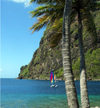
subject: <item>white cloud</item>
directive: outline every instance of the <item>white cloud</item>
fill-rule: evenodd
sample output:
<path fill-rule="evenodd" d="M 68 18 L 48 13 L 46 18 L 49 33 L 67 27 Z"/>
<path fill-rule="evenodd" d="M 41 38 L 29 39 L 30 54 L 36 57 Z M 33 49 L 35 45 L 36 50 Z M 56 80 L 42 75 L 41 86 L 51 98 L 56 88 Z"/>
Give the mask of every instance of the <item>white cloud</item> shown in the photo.
<path fill-rule="evenodd" d="M 30 0 L 10 0 L 17 3 L 24 3 L 25 7 L 28 7 L 30 4 Z"/>

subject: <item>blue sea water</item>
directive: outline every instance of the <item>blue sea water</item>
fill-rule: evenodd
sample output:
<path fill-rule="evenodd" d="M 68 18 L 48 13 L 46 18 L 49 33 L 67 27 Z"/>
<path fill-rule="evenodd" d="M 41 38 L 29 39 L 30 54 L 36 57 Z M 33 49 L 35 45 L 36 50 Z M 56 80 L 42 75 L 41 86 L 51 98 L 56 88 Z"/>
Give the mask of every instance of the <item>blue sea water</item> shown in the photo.
<path fill-rule="evenodd" d="M 50 85 L 50 81 L 44 80 L 30 80 L 8 79 L 1 79 L 1 106 L 0 108 L 66 108 L 67 104 L 66 97 L 67 99 L 65 92 L 65 85 L 64 81 L 57 81 L 58 88 L 51 88 Z M 88 89 L 90 101 L 91 106 L 99 106 L 100 108 L 100 81 L 88 81 Z M 79 103 L 80 101 L 80 90 L 79 81 L 77 81 L 75 82 L 76 86 L 78 95 Z"/>

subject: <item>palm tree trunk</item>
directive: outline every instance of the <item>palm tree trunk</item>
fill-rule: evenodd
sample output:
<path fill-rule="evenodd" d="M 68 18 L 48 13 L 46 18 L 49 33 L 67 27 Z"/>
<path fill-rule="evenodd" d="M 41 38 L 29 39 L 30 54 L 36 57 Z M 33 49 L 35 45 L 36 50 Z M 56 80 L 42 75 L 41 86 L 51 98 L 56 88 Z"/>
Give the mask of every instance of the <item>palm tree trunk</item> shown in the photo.
<path fill-rule="evenodd" d="M 81 98 L 81 102 L 82 108 L 90 108 L 88 94 L 87 87 L 87 83 L 86 72 L 85 61 L 84 50 L 83 45 L 82 32 L 82 23 L 80 11 L 79 9 L 78 14 L 78 26 L 79 40 L 80 54 L 80 88 Z"/>
<path fill-rule="evenodd" d="M 67 97 L 68 105 L 69 108 L 79 108 L 77 96 L 76 90 L 75 86 L 74 79 L 72 71 L 71 59 L 70 44 L 70 18 L 71 6 L 71 2 L 73 1 L 69 0 L 64 0 L 66 1 L 65 5 L 64 14 L 63 19 L 64 17 L 63 22 L 63 28 L 62 43 L 62 48 L 63 64 L 64 73 L 65 83 Z"/>

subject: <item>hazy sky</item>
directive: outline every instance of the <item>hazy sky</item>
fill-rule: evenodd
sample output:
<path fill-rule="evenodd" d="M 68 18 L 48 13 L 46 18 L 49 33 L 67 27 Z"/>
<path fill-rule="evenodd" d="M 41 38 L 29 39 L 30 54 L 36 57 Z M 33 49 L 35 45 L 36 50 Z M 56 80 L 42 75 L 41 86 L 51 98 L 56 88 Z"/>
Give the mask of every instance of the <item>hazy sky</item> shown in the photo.
<path fill-rule="evenodd" d="M 18 75 L 20 71 L 20 67 L 27 64 L 31 61 L 34 51 L 39 47 L 39 43 L 41 38 L 43 35 L 43 33 L 44 29 L 40 30 L 39 32 L 35 32 L 33 35 L 32 32 L 29 28 L 33 25 L 32 24 L 36 22 L 36 18 L 33 19 L 29 13 L 29 11 L 30 11 L 36 8 L 38 6 L 35 4 L 29 5 L 29 0 L 1 0 L 1 46 L 0 69 L 1 76 L 0 77 L 5 78 L 16 78 Z"/>

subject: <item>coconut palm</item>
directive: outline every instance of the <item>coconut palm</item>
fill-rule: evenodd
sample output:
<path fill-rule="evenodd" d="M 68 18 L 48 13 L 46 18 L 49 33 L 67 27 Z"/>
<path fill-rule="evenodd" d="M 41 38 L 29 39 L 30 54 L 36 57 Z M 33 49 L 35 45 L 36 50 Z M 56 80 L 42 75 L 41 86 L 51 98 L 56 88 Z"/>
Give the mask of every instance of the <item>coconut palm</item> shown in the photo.
<path fill-rule="evenodd" d="M 73 74 L 72 72 L 71 59 L 70 44 L 70 20 L 71 4 L 71 0 L 66 0 L 65 10 L 64 13 L 63 28 L 63 36 L 62 43 L 63 41 L 62 48 L 63 60 L 64 72 L 65 84 L 67 96 L 68 103 L 68 107 L 71 108 L 77 108 L 79 107 L 78 102 L 76 91 L 74 80 Z M 40 7 L 35 11 L 35 14 L 33 10 L 33 12 L 30 12 L 34 15 L 32 16 L 44 15 L 38 19 L 38 23 L 37 23 L 31 27 L 33 28 L 31 29 L 38 30 L 42 27 L 44 26 L 44 24 L 51 26 L 53 26 L 54 27 L 56 22 L 60 19 L 62 21 L 61 17 L 62 15 L 62 11 L 60 14 L 61 8 L 61 6 L 56 6 L 59 4 L 55 5 L 55 4 L 56 3 Z M 45 7 L 45 11 L 44 9 Z M 58 13 L 59 11 L 59 15 Z M 41 10 L 43 11 L 40 11 Z M 37 28 L 38 27 L 40 28 Z"/>
<path fill-rule="evenodd" d="M 85 59 L 84 53 L 83 40 L 83 35 L 82 30 L 83 32 L 83 26 L 82 21 L 83 19 L 83 22 L 88 31 L 90 31 L 91 35 L 93 40 L 93 44 L 95 45 L 97 41 L 97 37 L 95 25 L 93 21 L 93 20 L 92 16 L 90 12 L 91 10 L 91 6 L 93 10 L 93 8 L 91 4 L 92 4 L 94 3 L 89 0 L 87 1 L 82 0 L 84 1 L 79 0 L 79 3 L 76 5 L 79 6 L 77 10 L 77 7 L 76 9 L 78 13 L 78 30 L 79 40 L 80 56 L 80 84 L 81 100 L 81 104 L 82 108 L 90 108 L 89 100 L 88 96 L 87 85 L 87 81 L 86 81 L 87 79 L 86 74 Z M 91 30 L 92 30 L 93 30 L 92 33 Z M 91 26 L 92 23 L 92 28 Z M 88 22 L 88 26 L 87 24 Z M 94 27 L 94 30 L 93 29 Z"/>
<path fill-rule="evenodd" d="M 86 78 L 87 80 L 86 75 L 85 61 L 84 51 L 83 44 L 82 31 L 82 22 L 80 12 L 79 10 L 78 15 L 78 31 L 79 35 L 78 33 L 79 37 L 79 41 L 80 53 L 80 88 L 81 92 L 80 90 L 81 94 L 81 102 L 82 108 L 89 108 L 90 107 L 89 102 L 88 94 L 87 89 L 87 85 Z"/>
<path fill-rule="evenodd" d="M 92 8 L 94 7 L 89 4 L 94 4 L 88 1 L 88 4 L 85 0 L 84 2 L 78 1 L 79 2 L 74 4 L 76 5 L 73 5 L 75 9 L 74 11 L 77 11 L 78 17 L 78 29 L 79 39 L 80 55 L 80 74 L 81 72 L 80 77 L 80 82 L 81 98 L 81 102 L 82 108 L 88 108 L 90 107 L 88 95 L 87 88 L 86 74 L 85 61 L 84 51 L 83 44 L 83 37 L 82 35 L 83 27 L 82 20 L 84 24 L 84 25 L 91 35 L 92 36 L 93 44 L 95 47 L 97 40 L 97 35 L 95 25 L 93 21 L 93 18 L 90 12 L 92 10 L 90 9 L 94 9 Z"/>
<path fill-rule="evenodd" d="M 84 25 L 91 35 L 93 39 L 94 44 L 95 44 L 97 40 L 97 36 L 94 22 L 92 17 L 90 11 L 93 10 L 93 7 L 99 7 L 99 5 L 97 5 L 97 3 L 91 0 L 86 0 L 88 1 L 82 0 L 83 1 L 77 0 L 75 0 L 72 4 L 72 9 L 70 17 L 73 22 L 73 18 L 78 15 L 78 23 L 79 39 L 81 62 L 80 60 L 81 65 L 80 69 L 81 73 L 80 77 L 81 93 L 81 99 L 82 107 L 85 108 L 89 108 L 89 102 L 87 90 L 86 77 L 85 60 L 83 47 L 82 32 L 82 20 Z M 63 2 L 60 0 L 41 0 L 31 0 L 38 3 L 39 4 L 45 4 L 49 6 L 45 7 L 45 6 L 42 8 L 37 8 L 36 11 L 33 11 L 33 17 L 36 16 L 43 16 L 38 19 L 38 23 L 34 24 L 31 29 L 35 30 L 39 30 L 40 29 L 44 26 L 46 25 L 50 25 L 50 28 L 49 28 L 52 36 L 50 37 L 51 41 L 51 46 L 56 46 L 59 42 L 61 38 L 62 31 L 62 15 L 64 7 L 64 2 Z M 91 25 L 92 22 L 92 27 Z M 52 13 L 51 11 L 52 9 Z M 85 14 L 82 14 L 83 13 Z"/>
<path fill-rule="evenodd" d="M 65 84 L 66 90 L 68 101 L 68 107 L 71 108 L 77 108 L 79 107 L 78 104 L 76 92 L 74 80 L 72 69 L 71 59 L 70 44 L 70 16 L 71 12 L 72 2 L 71 0 L 65 0 L 64 16 L 63 17 L 63 26 L 62 41 L 62 50 L 63 64 L 64 76 L 65 80 Z"/>

